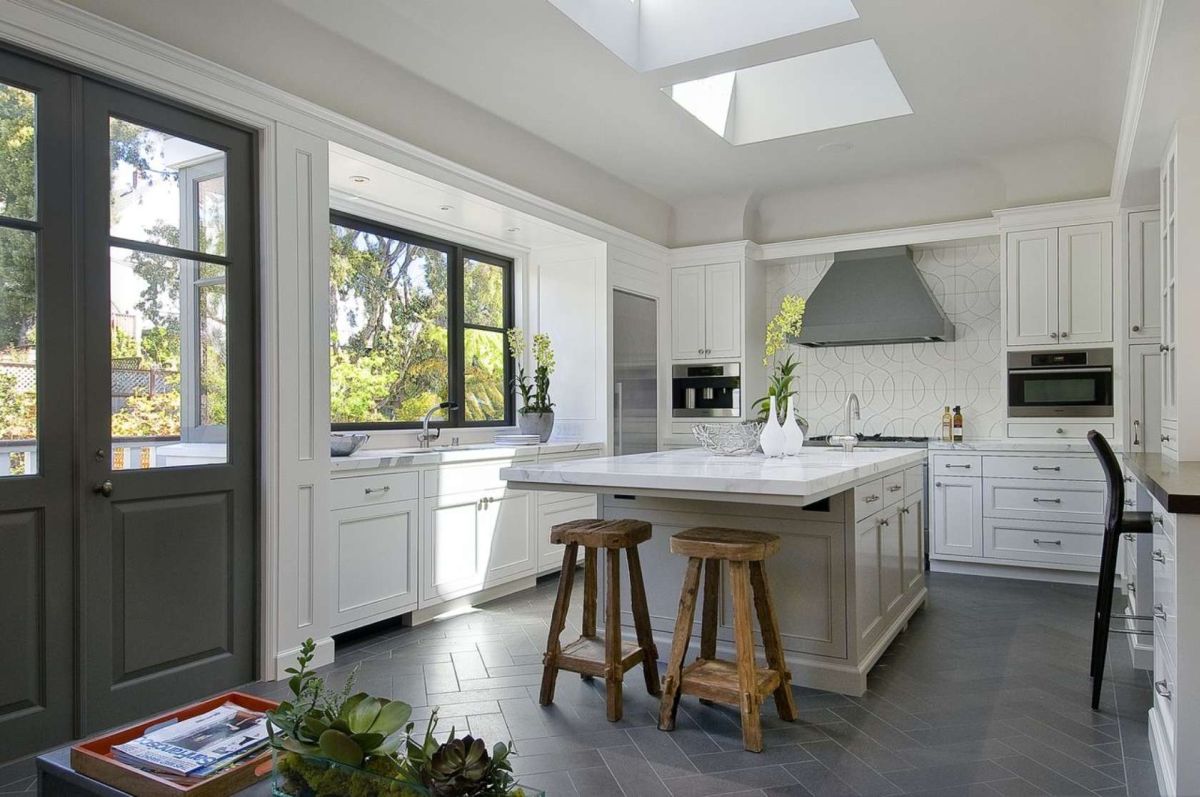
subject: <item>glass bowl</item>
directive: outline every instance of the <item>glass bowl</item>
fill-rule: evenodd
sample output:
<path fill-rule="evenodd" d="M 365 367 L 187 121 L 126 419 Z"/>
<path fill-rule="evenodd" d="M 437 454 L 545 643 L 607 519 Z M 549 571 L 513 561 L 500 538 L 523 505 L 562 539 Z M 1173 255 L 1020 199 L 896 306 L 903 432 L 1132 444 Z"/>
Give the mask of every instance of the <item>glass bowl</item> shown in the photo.
<path fill-rule="evenodd" d="M 692 427 L 692 432 L 697 441 L 708 451 L 723 456 L 735 456 L 752 454 L 758 450 L 762 424 L 757 421 L 747 423 L 721 423 L 697 424 Z"/>

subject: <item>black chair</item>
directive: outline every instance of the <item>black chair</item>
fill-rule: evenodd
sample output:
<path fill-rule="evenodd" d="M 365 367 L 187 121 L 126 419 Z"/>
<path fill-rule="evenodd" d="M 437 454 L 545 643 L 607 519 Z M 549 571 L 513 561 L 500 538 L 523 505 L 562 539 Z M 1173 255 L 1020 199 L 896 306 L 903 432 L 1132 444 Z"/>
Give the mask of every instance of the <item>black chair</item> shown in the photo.
<path fill-rule="evenodd" d="M 1099 432 L 1093 430 L 1088 433 L 1088 441 L 1099 460 L 1107 483 L 1107 506 L 1105 514 L 1102 551 L 1094 620 L 1091 655 L 1092 709 L 1098 709 L 1110 633 L 1129 634 L 1146 634 L 1146 630 L 1137 630 L 1126 628 L 1111 628 L 1115 573 L 1120 539 L 1123 534 L 1151 534 L 1153 525 L 1150 512 L 1125 512 L 1124 480 L 1118 460 L 1107 441 Z M 1122 614 L 1121 620 L 1152 621 L 1152 616 Z"/>

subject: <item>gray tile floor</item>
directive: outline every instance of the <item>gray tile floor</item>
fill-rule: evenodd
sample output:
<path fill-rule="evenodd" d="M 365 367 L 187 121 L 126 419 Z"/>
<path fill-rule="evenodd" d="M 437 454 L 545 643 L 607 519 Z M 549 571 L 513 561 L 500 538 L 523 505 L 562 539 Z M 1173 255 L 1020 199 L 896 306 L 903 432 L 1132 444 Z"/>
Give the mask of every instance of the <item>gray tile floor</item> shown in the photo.
<path fill-rule="evenodd" d="M 553 580 L 475 611 L 416 628 L 387 628 L 340 643 L 335 663 L 322 673 L 336 684 L 358 665 L 358 689 L 411 702 L 419 720 L 440 705 L 440 726 L 495 739 L 513 738 L 519 753 L 514 765 L 522 781 L 559 795 L 740 795 L 744 797 L 930 795 L 1126 795 L 1144 797 L 1157 794 L 1147 741 L 1146 712 L 1150 704 L 1149 678 L 1131 668 L 1125 638 L 1113 639 L 1101 712 L 1090 711 L 1087 668 L 1093 588 L 930 574 L 930 600 L 871 673 L 868 692 L 861 699 L 797 688 L 801 719 L 795 723 L 780 722 L 769 702 L 764 713 L 766 748 L 760 755 L 742 751 L 736 711 L 683 698 L 677 731 L 665 734 L 655 728 L 657 701 L 645 695 L 639 672 L 626 675 L 625 718 L 617 724 L 605 720 L 603 685 L 562 673 L 554 707 L 537 705 L 541 655 L 557 581 Z M 32 788 L 26 764 L 0 768 L 0 795 Z M 250 690 L 273 696 L 282 694 L 279 684 L 255 684 Z M 567 634 L 578 633 L 578 601 Z"/>

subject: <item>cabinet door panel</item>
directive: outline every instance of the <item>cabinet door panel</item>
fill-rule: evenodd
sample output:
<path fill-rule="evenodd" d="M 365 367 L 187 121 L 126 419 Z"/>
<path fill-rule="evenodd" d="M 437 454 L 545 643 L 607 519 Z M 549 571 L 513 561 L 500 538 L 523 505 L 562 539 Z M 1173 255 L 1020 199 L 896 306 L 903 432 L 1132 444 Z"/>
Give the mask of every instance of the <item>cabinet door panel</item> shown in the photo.
<path fill-rule="evenodd" d="M 672 353 L 674 359 L 697 359 L 704 357 L 705 341 L 705 266 L 672 269 Z"/>
<path fill-rule="evenodd" d="M 1060 228 L 1058 232 L 1059 248 L 1058 263 L 1059 327 L 1060 339 L 1068 343 L 1112 342 L 1112 262 L 1111 223 L 1101 223 Z"/>
<path fill-rule="evenodd" d="M 538 560 L 537 573 L 555 572 L 561 569 L 564 546 L 552 544 L 549 539 L 552 528 L 556 525 L 574 520 L 588 519 L 597 517 L 596 497 L 565 493 L 540 493 L 538 497 L 539 502 L 536 535 L 536 547 Z"/>
<path fill-rule="evenodd" d="M 855 527 L 855 587 L 856 623 L 860 653 L 882 629 L 883 613 L 881 586 L 881 560 L 880 543 L 882 518 L 868 518 L 857 523 Z"/>
<path fill-rule="evenodd" d="M 1130 214 L 1128 218 L 1128 333 L 1131 340 L 1146 340 L 1157 341 L 1161 333 L 1161 295 L 1159 230 L 1160 224 L 1160 215 L 1158 211 L 1146 211 Z"/>
<path fill-rule="evenodd" d="M 882 610 L 885 617 L 890 617 L 897 607 L 904 595 L 902 555 L 902 524 L 901 515 L 897 506 L 880 520 L 880 586 Z"/>
<path fill-rule="evenodd" d="M 940 477 L 934 482 L 933 497 L 933 515 L 931 522 L 933 553 L 938 554 L 978 557 L 982 555 L 982 481 L 976 478 L 962 477 Z"/>
<path fill-rule="evenodd" d="M 1007 271 L 1007 337 L 1010 345 L 1048 344 L 1056 342 L 1059 324 L 1058 280 L 1059 256 L 1057 229 L 1011 232 L 1007 237 L 1006 267 Z"/>
<path fill-rule="evenodd" d="M 506 491 L 501 495 L 494 496 L 485 505 L 478 516 L 479 544 L 486 557 L 483 567 L 486 586 L 491 586 L 534 573 L 535 567 L 534 541 L 531 528 L 533 494 L 525 491 Z"/>
<path fill-rule="evenodd" d="M 917 587 L 923 578 L 924 568 L 924 536 L 923 521 L 925 500 L 919 495 L 916 499 L 910 498 L 900 515 L 902 558 L 902 569 L 904 588 L 906 592 Z"/>
<path fill-rule="evenodd" d="M 418 523 L 418 502 L 410 501 L 340 510 L 331 513 L 336 550 L 334 627 L 341 627 L 408 611 L 416 607 L 417 597 L 415 577 Z"/>
<path fill-rule="evenodd" d="M 463 498 L 456 501 L 433 506 L 427 510 L 425 527 L 423 533 L 425 571 L 422 575 L 421 606 L 429 605 L 444 599 L 477 590 L 483 586 L 484 575 L 477 531 L 478 498 Z"/>
<path fill-rule="evenodd" d="M 1161 449 L 1162 420 L 1162 355 L 1156 344 L 1129 346 L 1129 426 L 1127 441 L 1131 451 L 1143 453 L 1159 453 Z"/>
<path fill-rule="evenodd" d="M 705 273 L 705 343 L 706 356 L 712 358 L 735 358 L 741 355 L 741 322 L 742 310 L 740 266 L 736 263 L 706 266 Z"/>

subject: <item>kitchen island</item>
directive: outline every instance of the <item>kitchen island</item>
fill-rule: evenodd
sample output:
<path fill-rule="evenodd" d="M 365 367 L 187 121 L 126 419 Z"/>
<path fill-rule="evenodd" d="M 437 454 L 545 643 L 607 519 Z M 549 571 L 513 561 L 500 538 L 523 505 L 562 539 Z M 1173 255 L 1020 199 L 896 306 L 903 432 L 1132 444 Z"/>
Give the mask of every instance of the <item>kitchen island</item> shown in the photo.
<path fill-rule="evenodd" d="M 794 684 L 860 696 L 866 690 L 866 674 L 927 598 L 924 577 L 924 450 L 870 448 L 847 453 L 835 449 L 805 448 L 800 456 L 772 460 L 761 456 L 721 457 L 696 449 L 546 463 L 516 463 L 500 472 L 510 488 L 598 494 L 604 518 L 635 518 L 653 523 L 653 538 L 640 549 L 653 630 L 665 655 L 670 643 L 686 561 L 669 553 L 669 536 L 690 527 L 717 526 L 772 532 L 782 537 L 781 551 L 765 563 Z M 727 656 L 732 649 L 732 618 L 725 595 L 720 603 L 718 642 Z M 627 605 L 624 623 L 633 626 Z"/>

